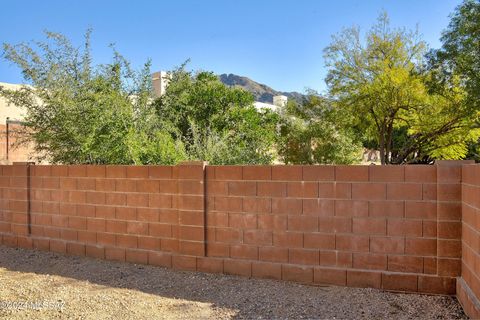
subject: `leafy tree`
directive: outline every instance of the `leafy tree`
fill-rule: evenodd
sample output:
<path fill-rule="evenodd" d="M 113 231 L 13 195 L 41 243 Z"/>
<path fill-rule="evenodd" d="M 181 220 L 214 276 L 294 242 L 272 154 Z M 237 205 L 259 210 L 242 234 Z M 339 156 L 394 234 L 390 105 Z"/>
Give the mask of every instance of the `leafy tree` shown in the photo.
<path fill-rule="evenodd" d="M 469 97 L 469 103 L 474 104 L 480 110 L 480 22 L 480 1 L 476 0 L 465 0 L 462 4 L 457 7 L 451 18 L 449 26 L 442 34 L 441 40 L 443 44 L 441 49 L 431 51 L 429 55 L 431 66 L 436 72 L 435 74 L 441 82 L 451 82 L 456 77 L 460 78 L 459 85 L 463 86 Z"/>
<path fill-rule="evenodd" d="M 476 0 L 465 0 L 462 4 L 457 7 L 451 18 L 449 26 L 443 33 L 441 39 L 443 44 L 441 48 L 437 50 L 431 50 L 428 55 L 429 69 L 432 73 L 433 80 L 436 87 L 458 85 L 466 92 L 466 105 L 470 108 L 472 113 L 480 111 L 480 1 Z M 477 140 L 476 143 L 470 144 L 469 157 L 480 160 L 480 144 Z M 479 128 L 478 123 L 474 127 Z"/>
<path fill-rule="evenodd" d="M 156 100 L 155 104 L 158 116 L 165 122 L 167 127 L 171 126 L 173 137 L 180 140 L 184 143 L 189 158 L 206 160 L 213 164 L 245 164 L 270 163 L 275 155 L 274 150 L 275 132 L 277 117 L 274 113 L 267 111 L 257 111 L 253 105 L 253 95 L 239 88 L 230 88 L 221 83 L 216 75 L 210 72 L 199 72 L 195 73 L 185 70 L 185 64 L 169 73 L 169 81 L 165 94 Z"/>
<path fill-rule="evenodd" d="M 419 39 L 418 32 L 412 32 L 401 29 L 390 29 L 387 14 L 381 14 L 377 23 L 367 34 L 365 40 L 362 39 L 358 28 L 347 29 L 333 38 L 333 42 L 325 51 L 326 64 L 330 69 L 326 79 L 331 97 L 338 108 L 355 116 L 357 120 L 355 127 L 360 137 L 365 141 L 374 140 L 379 150 L 382 164 L 413 162 L 429 162 L 435 159 L 458 159 L 464 157 L 467 151 L 467 143 L 478 138 L 480 132 L 471 129 L 473 116 L 466 104 L 464 91 L 456 86 L 442 86 L 434 89 L 430 85 L 432 77 L 421 69 L 425 52 L 425 43 Z"/>
<path fill-rule="evenodd" d="M 172 164 L 184 159 L 208 160 L 213 164 L 270 163 L 275 155 L 274 146 L 277 115 L 271 112 L 258 111 L 254 108 L 252 95 L 240 89 L 226 87 L 212 73 L 206 72 L 193 73 L 185 71 L 184 66 L 172 72 L 166 94 L 157 100 L 153 100 L 149 61 L 141 71 L 134 71 L 123 57 L 114 50 L 112 63 L 96 66 L 92 64 L 90 50 L 90 32 L 87 32 L 84 50 L 77 49 L 61 34 L 47 32 L 47 41 L 32 44 L 24 43 L 17 45 L 4 44 L 4 57 L 20 67 L 27 83 L 32 84 L 17 91 L 0 88 L 0 94 L 11 102 L 26 108 L 25 129 L 22 136 L 24 142 L 34 141 L 36 155 L 53 163 L 168 164 Z"/>
<path fill-rule="evenodd" d="M 84 49 L 80 50 L 74 47 L 65 36 L 57 33 L 46 32 L 47 41 L 32 44 L 24 43 L 16 45 L 4 44 L 4 57 L 21 68 L 24 78 L 32 86 L 24 86 L 19 92 L 0 88 L 0 94 L 13 103 L 26 109 L 25 128 L 22 141 L 34 141 L 36 153 L 40 159 L 46 159 L 53 163 L 83 163 L 138 164 L 155 163 L 172 164 L 186 157 L 183 144 L 173 139 L 167 130 L 161 126 L 157 115 L 151 107 L 151 89 L 149 63 L 139 72 L 132 70 L 128 62 L 115 50 L 111 64 L 95 66 L 91 62 L 90 31 L 86 33 Z"/>
<path fill-rule="evenodd" d="M 287 105 L 286 109 L 283 113 L 278 141 L 278 150 L 281 160 L 286 163 L 303 164 L 350 164 L 358 161 L 361 157 L 361 146 L 356 142 L 355 137 L 349 125 L 351 120 L 346 115 L 342 115 L 340 110 L 333 108 L 332 102 L 324 98 L 313 92 L 310 92 L 309 97 L 303 104 L 299 104 L 294 101 L 289 101 Z"/>

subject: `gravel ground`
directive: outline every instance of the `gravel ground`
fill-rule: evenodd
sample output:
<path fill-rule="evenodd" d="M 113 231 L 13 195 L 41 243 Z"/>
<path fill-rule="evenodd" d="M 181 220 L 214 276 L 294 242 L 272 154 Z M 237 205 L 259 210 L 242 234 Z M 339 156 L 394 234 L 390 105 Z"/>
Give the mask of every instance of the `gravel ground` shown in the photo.
<path fill-rule="evenodd" d="M 91 319 L 229 319 L 233 318 L 244 319 L 302 318 L 329 319 L 467 319 L 455 297 L 391 293 L 373 289 L 310 286 L 280 281 L 251 279 L 223 275 L 175 271 L 163 268 L 105 261 L 30 250 L 16 249 L 0 246 L 0 318 L 19 319 L 50 319 L 54 318 Z"/>

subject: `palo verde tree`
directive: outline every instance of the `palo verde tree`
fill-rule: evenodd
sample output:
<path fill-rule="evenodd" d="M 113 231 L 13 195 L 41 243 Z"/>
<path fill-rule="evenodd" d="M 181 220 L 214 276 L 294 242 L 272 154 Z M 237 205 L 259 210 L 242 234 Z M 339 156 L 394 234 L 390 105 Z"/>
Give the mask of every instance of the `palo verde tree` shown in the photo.
<path fill-rule="evenodd" d="M 47 40 L 42 42 L 3 45 L 3 56 L 21 69 L 25 80 L 29 85 L 15 91 L 0 88 L 0 95 L 16 105 L 24 107 L 26 114 L 22 141 L 34 141 L 36 153 L 40 159 L 46 159 L 52 163 L 121 164 L 172 164 L 186 157 L 182 143 L 172 138 L 169 132 L 163 127 L 151 105 L 151 84 L 149 63 L 140 71 L 134 71 L 123 57 L 114 49 L 112 63 L 95 66 L 92 62 L 90 48 L 90 31 L 87 31 L 83 50 L 74 47 L 66 37 L 58 33 L 46 32 Z"/>
<path fill-rule="evenodd" d="M 363 40 L 358 28 L 350 28 L 335 36 L 331 45 L 325 49 L 325 56 L 329 70 L 326 80 L 329 87 L 329 93 L 336 106 L 345 112 L 355 116 L 357 120 L 355 126 L 363 141 L 374 140 L 379 151 L 382 164 L 414 162 L 429 162 L 435 159 L 458 159 L 464 157 L 467 151 L 467 143 L 478 138 L 479 132 L 471 129 L 473 119 L 472 114 L 466 106 L 464 90 L 455 86 L 445 87 L 434 91 L 429 85 L 430 75 L 422 70 L 424 56 L 426 47 L 424 42 L 420 40 L 418 32 L 390 28 L 387 14 L 382 14 Z"/>

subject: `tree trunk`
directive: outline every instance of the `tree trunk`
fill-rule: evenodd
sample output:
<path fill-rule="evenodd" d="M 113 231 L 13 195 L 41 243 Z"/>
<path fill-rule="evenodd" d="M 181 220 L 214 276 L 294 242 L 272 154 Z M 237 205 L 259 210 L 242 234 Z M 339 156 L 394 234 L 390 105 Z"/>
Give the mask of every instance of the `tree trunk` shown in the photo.
<path fill-rule="evenodd" d="M 383 126 L 382 125 L 382 130 L 380 131 L 379 140 L 380 157 L 381 161 L 381 165 L 385 165 L 386 164 L 385 149 L 385 137 L 384 133 L 385 131 Z"/>
<path fill-rule="evenodd" d="M 386 156 L 386 160 L 385 163 L 387 164 L 391 164 L 391 159 L 390 155 L 392 148 L 393 130 L 393 121 L 391 121 L 388 125 L 386 135 L 387 135 L 386 144 L 386 148 L 385 152 Z"/>

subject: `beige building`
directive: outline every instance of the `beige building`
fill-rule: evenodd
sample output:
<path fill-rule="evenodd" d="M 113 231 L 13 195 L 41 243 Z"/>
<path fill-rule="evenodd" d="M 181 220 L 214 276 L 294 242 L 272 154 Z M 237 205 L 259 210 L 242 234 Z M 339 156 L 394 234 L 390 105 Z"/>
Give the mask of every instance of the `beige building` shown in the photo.
<path fill-rule="evenodd" d="M 19 146 L 16 144 L 19 130 L 22 126 L 21 122 L 24 118 L 25 110 L 18 106 L 11 104 L 4 98 L 0 97 L 0 164 L 10 164 L 14 162 L 24 162 L 33 160 L 33 145 L 25 145 Z M 0 87 L 12 90 L 19 90 L 23 85 L 4 83 L 0 82 Z"/>
<path fill-rule="evenodd" d="M 5 125 L 6 123 L 6 119 L 8 118 L 11 120 L 16 120 L 20 121 L 23 120 L 25 112 L 23 109 L 15 105 L 9 104 L 4 98 L 0 97 L 0 124 Z M 23 85 L 16 84 L 12 84 L 0 82 L 0 87 L 11 90 L 16 90 L 20 89 Z"/>
<path fill-rule="evenodd" d="M 155 97 L 159 97 L 165 94 L 168 83 L 171 78 L 171 75 L 165 71 L 160 71 L 152 74 L 152 82 L 153 92 Z"/>
<path fill-rule="evenodd" d="M 257 110 L 268 109 L 276 112 L 280 112 L 287 104 L 288 99 L 286 96 L 282 95 L 276 95 L 278 96 L 273 96 L 273 104 L 256 101 L 255 100 L 254 105 Z"/>

